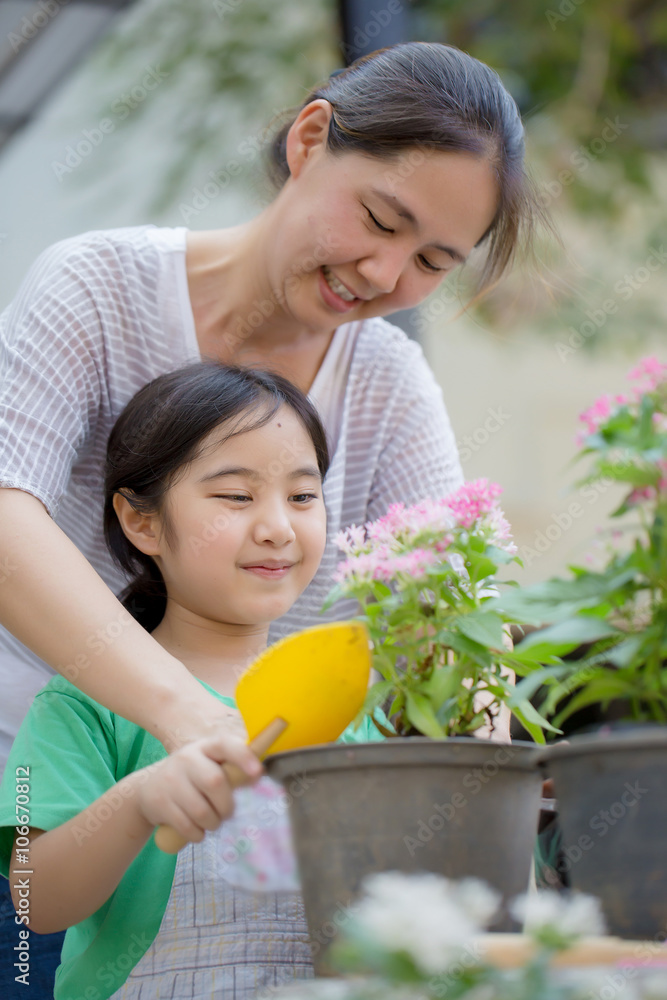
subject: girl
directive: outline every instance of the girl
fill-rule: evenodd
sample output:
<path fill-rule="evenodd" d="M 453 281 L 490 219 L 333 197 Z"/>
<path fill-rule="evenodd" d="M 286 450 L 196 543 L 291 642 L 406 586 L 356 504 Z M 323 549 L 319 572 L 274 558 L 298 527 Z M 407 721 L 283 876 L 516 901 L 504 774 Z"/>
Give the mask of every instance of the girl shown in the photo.
<path fill-rule="evenodd" d="M 169 755 L 153 736 L 92 700 L 59 676 L 38 694 L 16 739 L 0 797 L 0 851 L 5 875 L 10 870 L 18 919 L 42 934 L 69 927 L 57 976 L 56 998 L 171 998 L 252 997 L 263 986 L 310 974 L 310 951 L 300 896 L 294 891 L 260 894 L 242 883 L 254 851 L 239 866 L 229 862 L 229 848 L 250 831 L 258 849 L 275 846 L 286 831 L 285 798 L 268 779 L 238 793 L 242 815 L 231 838 L 228 826 L 205 840 L 233 812 L 232 796 L 220 763 L 226 759 L 224 737 L 208 735 Z M 104 530 L 113 556 L 134 578 L 122 601 L 165 651 L 178 658 L 215 700 L 233 710 L 233 694 L 239 675 L 266 645 L 269 623 L 286 612 L 314 576 L 326 542 L 326 516 L 321 485 L 329 463 L 325 434 L 314 409 L 298 389 L 279 376 L 212 363 L 196 364 L 152 381 L 133 398 L 116 424 L 108 444 Z M 151 837 L 155 825 L 167 822 L 191 842 L 178 858 L 160 853 Z M 16 780 L 30 789 L 16 843 Z M 347 738 L 373 738 L 369 728 Z"/>

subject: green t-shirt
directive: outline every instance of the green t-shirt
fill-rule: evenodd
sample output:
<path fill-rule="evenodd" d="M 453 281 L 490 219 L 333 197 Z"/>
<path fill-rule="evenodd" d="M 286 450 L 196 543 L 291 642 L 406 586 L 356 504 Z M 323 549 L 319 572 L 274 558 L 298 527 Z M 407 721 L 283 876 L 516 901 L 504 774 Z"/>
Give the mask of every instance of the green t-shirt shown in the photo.
<path fill-rule="evenodd" d="M 80 813 L 128 774 L 164 758 L 167 754 L 160 742 L 143 729 L 113 713 L 81 692 L 62 676 L 55 677 L 37 694 L 13 744 L 0 790 L 0 871 L 7 877 L 16 825 L 17 784 L 29 785 L 29 803 L 20 807 L 29 814 L 29 826 L 50 831 Z M 126 871 L 113 895 L 90 917 L 67 930 L 56 978 L 55 999 L 65 1000 L 105 1000 L 120 987 L 156 937 L 170 895 L 177 858 L 159 851 L 152 836 Z M 368 742 L 383 738 L 368 718 L 355 733 L 350 726 L 339 739 L 344 742 Z M 108 816 L 113 804 L 105 804 L 93 820 L 73 831 L 81 844 Z M 234 702 L 204 684 L 218 699 L 235 708 Z"/>

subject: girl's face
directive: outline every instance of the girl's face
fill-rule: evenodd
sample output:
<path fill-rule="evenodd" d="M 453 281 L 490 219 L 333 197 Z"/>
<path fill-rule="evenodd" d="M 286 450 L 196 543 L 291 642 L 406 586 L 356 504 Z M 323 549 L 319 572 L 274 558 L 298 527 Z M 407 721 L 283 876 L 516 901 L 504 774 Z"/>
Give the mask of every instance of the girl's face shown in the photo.
<path fill-rule="evenodd" d="M 154 517 L 158 550 L 153 554 L 167 586 L 168 610 L 176 605 L 200 619 L 226 624 L 243 625 L 265 624 L 286 613 L 314 576 L 322 556 L 326 538 L 326 516 L 314 445 L 292 409 L 282 406 L 266 425 L 224 440 L 226 426 L 215 429 L 203 442 L 200 454 L 167 494 L 163 516 Z"/>
<path fill-rule="evenodd" d="M 317 121 L 323 115 L 328 129 L 327 102 L 317 101 L 303 110 L 289 136 L 288 153 L 291 175 L 278 200 L 282 208 L 280 246 L 266 262 L 273 292 L 291 319 L 314 329 L 329 329 L 345 322 L 384 315 L 414 306 L 428 296 L 454 268 L 463 263 L 493 221 L 497 209 L 498 189 L 494 170 L 486 160 L 463 153 L 410 149 L 389 160 L 355 153 L 331 155 L 324 146 L 326 132 L 317 132 Z"/>

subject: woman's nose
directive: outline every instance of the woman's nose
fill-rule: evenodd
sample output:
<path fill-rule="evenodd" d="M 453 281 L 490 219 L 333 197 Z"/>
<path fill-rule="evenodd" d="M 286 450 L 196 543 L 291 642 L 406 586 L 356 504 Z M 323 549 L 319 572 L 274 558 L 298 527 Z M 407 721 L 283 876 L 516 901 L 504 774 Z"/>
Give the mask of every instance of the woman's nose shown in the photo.
<path fill-rule="evenodd" d="M 357 269 L 362 276 L 372 287 L 377 294 L 388 294 L 393 292 L 407 264 L 406 255 L 397 248 L 391 248 L 385 247 L 374 254 L 364 258 L 358 262 Z"/>

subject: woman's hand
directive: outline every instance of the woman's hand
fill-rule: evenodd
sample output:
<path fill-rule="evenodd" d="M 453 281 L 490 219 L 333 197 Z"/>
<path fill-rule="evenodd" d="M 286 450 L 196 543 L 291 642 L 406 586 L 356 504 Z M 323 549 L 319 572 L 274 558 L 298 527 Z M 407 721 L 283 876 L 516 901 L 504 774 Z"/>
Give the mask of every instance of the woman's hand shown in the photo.
<path fill-rule="evenodd" d="M 142 818 L 152 826 L 167 824 L 172 827 L 188 841 L 201 842 L 207 830 L 214 830 L 234 812 L 233 791 L 221 765 L 227 758 L 226 747 L 230 739 L 237 737 L 217 735 L 189 743 L 166 758 L 138 772 L 133 776 L 137 786 L 137 803 Z M 250 755 L 262 770 L 256 757 L 249 751 Z"/>
<path fill-rule="evenodd" d="M 215 699 L 207 690 L 197 683 L 191 693 L 195 696 L 187 700 L 181 697 L 175 705 L 171 703 L 163 707 L 159 716 L 154 713 L 150 730 L 170 753 L 207 738 L 220 745 L 222 754 L 220 760 L 232 762 L 246 772 L 251 780 L 259 778 L 262 772 L 262 766 L 257 758 L 247 746 L 247 732 L 240 712 Z M 174 722 L 169 722 L 174 715 Z"/>

